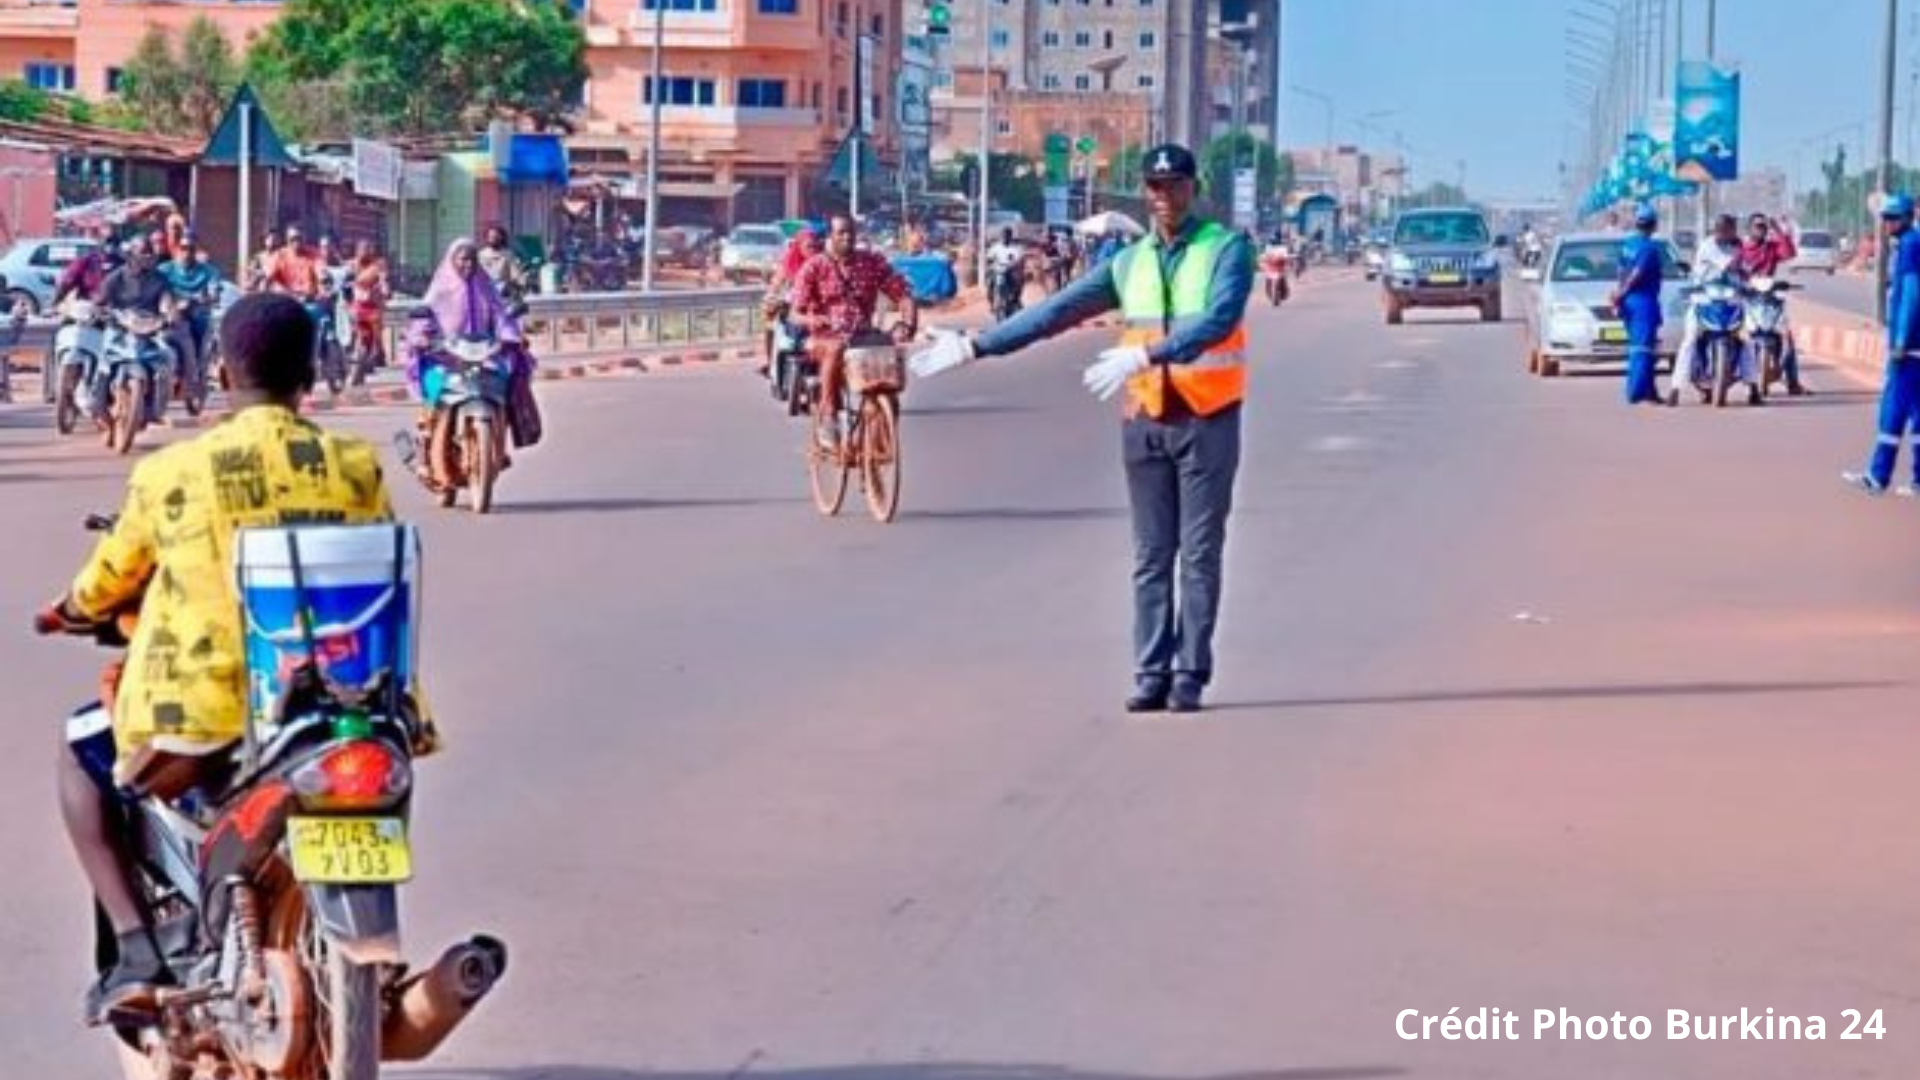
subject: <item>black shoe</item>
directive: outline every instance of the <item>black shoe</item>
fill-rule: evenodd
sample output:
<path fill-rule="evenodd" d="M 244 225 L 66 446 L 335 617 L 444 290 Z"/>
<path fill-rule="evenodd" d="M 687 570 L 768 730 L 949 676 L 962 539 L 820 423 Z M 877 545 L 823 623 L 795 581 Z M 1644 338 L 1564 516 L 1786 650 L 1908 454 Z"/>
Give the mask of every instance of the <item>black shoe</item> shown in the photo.
<path fill-rule="evenodd" d="M 1125 701 L 1125 708 L 1128 713 L 1142 713 L 1164 711 L 1168 706 L 1170 688 L 1167 679 L 1149 677 L 1138 679 L 1134 694 Z"/>
<path fill-rule="evenodd" d="M 1169 711 L 1176 713 L 1193 713 L 1201 711 L 1203 704 L 1204 683 L 1197 679 L 1182 677 L 1177 677 L 1174 681 L 1168 702 Z"/>
<path fill-rule="evenodd" d="M 1789 384 L 1788 391 L 1789 396 L 1798 397 L 1811 396 L 1812 391 L 1802 384 L 1797 382 Z"/>
<path fill-rule="evenodd" d="M 103 975 L 87 995 L 85 1005 L 88 1023 L 94 1026 L 150 1017 L 157 1013 L 159 989 L 175 984 L 172 973 L 159 955 L 152 938 L 144 929 L 117 937 L 119 959 L 115 966 Z"/>

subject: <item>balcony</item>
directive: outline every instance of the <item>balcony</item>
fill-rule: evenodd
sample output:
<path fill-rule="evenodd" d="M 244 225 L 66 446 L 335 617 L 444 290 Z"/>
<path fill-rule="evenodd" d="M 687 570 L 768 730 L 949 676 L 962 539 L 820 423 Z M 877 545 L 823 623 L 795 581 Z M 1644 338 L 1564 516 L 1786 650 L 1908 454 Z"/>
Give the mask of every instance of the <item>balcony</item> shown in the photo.
<path fill-rule="evenodd" d="M 0 0 L 0 36 L 12 38 L 45 39 L 71 39 L 78 33 L 79 14 L 75 6 L 67 3 L 45 2 L 38 0 Z"/>

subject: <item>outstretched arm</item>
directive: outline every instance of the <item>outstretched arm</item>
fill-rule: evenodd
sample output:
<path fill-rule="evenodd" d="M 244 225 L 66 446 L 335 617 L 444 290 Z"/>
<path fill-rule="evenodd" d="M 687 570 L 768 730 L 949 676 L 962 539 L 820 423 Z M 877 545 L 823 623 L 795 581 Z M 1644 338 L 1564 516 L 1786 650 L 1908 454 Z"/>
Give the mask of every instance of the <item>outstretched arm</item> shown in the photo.
<path fill-rule="evenodd" d="M 1061 291 L 1037 306 L 1027 309 L 1012 319 L 984 331 L 972 342 L 975 353 L 981 357 L 1006 355 L 1020 350 L 1038 341 L 1055 336 L 1119 306 L 1119 297 L 1110 261 L 1096 267 Z"/>

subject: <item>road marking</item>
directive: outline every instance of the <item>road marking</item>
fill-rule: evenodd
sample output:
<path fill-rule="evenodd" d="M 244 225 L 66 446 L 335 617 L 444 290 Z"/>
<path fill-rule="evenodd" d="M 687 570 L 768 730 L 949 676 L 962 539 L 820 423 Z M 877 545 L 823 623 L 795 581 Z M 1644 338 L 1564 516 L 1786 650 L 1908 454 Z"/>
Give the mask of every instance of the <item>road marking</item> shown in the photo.
<path fill-rule="evenodd" d="M 1342 396 L 1327 399 L 1326 404 L 1330 405 L 1353 406 L 1379 403 L 1386 400 L 1380 396 L 1365 390 L 1355 390 Z"/>
<path fill-rule="evenodd" d="M 1396 359 L 1380 362 L 1377 367 L 1388 370 L 1401 370 L 1410 369 L 1418 366 L 1420 362 L 1418 359 Z"/>
<path fill-rule="evenodd" d="M 1322 437 L 1309 444 L 1309 451 L 1317 453 L 1345 453 L 1363 449 L 1370 445 L 1370 441 L 1361 437 L 1336 435 Z"/>

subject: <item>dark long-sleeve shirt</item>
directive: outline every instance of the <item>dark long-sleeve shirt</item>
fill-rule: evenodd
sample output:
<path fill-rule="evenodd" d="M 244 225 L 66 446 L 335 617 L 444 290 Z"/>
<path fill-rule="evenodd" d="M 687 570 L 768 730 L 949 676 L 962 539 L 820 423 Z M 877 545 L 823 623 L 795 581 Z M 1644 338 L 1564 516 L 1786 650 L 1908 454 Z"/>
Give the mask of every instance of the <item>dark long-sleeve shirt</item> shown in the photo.
<path fill-rule="evenodd" d="M 99 293 L 100 302 L 112 310 L 133 310 L 158 315 L 163 302 L 169 294 L 168 282 L 156 269 L 137 273 L 125 265 L 107 278 Z"/>
<path fill-rule="evenodd" d="M 1159 258 L 1163 280 L 1171 281 L 1189 250 L 1190 241 L 1202 222 L 1190 216 L 1170 245 L 1162 242 L 1156 232 L 1135 246 L 1127 259 L 1113 258 L 1099 264 L 1048 300 L 978 335 L 973 344 L 979 356 L 1005 355 L 1061 333 L 1120 306 L 1121 292 L 1114 270 L 1132 258 Z M 1230 239 L 1215 266 L 1205 315 L 1149 347 L 1149 359 L 1156 363 L 1189 363 L 1226 338 L 1241 321 L 1253 283 L 1253 253 L 1245 237 L 1237 234 Z"/>

